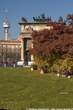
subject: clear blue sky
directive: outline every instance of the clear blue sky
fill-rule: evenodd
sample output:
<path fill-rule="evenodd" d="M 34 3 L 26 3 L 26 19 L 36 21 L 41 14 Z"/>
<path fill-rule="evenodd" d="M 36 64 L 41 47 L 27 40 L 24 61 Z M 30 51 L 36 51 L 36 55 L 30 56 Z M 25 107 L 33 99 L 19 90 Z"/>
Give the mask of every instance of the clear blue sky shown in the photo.
<path fill-rule="evenodd" d="M 46 16 L 50 16 L 54 19 L 56 19 L 54 20 L 58 19 L 59 16 L 61 16 L 65 17 L 67 14 L 72 13 L 73 13 L 73 0 L 0 0 L 0 38 L 3 38 L 3 31 L 2 27 L 3 19 L 4 15 L 8 15 L 7 16 L 11 25 L 11 27 L 10 34 L 12 38 L 16 38 L 18 35 L 20 30 L 19 30 L 20 28 L 18 24 L 18 21 L 19 23 L 22 16 L 26 17 L 29 21 L 31 21 L 33 16 L 37 16 L 43 13 L 45 13 Z M 7 14 L 6 12 L 5 14 L 4 10 L 8 10 Z"/>

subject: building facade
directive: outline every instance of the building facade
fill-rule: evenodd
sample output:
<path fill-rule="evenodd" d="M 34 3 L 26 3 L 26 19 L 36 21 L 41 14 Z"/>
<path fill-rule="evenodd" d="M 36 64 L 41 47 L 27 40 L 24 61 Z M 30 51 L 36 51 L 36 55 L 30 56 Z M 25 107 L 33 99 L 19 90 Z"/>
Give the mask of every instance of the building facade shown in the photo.
<path fill-rule="evenodd" d="M 30 55 L 30 51 L 29 53 L 30 48 L 33 48 L 33 42 L 32 35 L 33 31 L 39 31 L 44 29 L 48 29 L 49 30 L 53 28 L 52 26 L 48 26 L 47 23 L 48 22 L 39 22 L 41 23 L 37 22 L 31 22 L 33 23 L 29 22 L 26 22 L 22 21 L 19 23 L 20 27 L 20 33 L 17 39 L 19 40 L 17 41 L 21 41 L 21 61 L 22 61 L 26 64 L 24 65 L 29 65 L 29 63 L 34 61 L 33 55 Z"/>
<path fill-rule="evenodd" d="M 0 65 L 4 64 L 9 65 L 16 64 L 14 63 L 21 59 L 21 54 L 20 56 L 21 50 L 21 42 L 16 40 L 0 40 Z"/>
<path fill-rule="evenodd" d="M 45 29 L 51 30 L 49 29 L 53 28 L 52 26 L 48 26 L 46 22 L 39 22 L 41 23 L 37 22 L 31 22 L 33 23 L 29 22 L 26 22 L 22 20 L 19 24 L 20 26 L 20 31 L 19 36 L 15 39 L 17 40 L 6 40 L 8 39 L 4 40 L 0 40 L 0 64 L 6 63 L 7 64 L 11 64 L 15 63 L 19 61 L 23 62 L 25 65 L 30 65 L 34 60 L 33 55 L 30 55 L 30 51 L 29 53 L 30 48 L 33 48 L 33 42 L 32 35 L 33 31 L 39 31 Z"/>

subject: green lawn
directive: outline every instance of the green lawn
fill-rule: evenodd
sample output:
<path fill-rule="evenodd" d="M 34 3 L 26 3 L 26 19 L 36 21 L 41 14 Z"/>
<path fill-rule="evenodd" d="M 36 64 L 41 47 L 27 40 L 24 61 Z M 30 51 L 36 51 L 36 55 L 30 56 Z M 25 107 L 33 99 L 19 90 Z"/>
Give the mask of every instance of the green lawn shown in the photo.
<path fill-rule="evenodd" d="M 31 72 L 30 69 L 20 68 L 0 68 L 0 108 L 9 108 L 9 110 L 25 110 L 27 108 L 73 108 L 73 78 L 70 79 L 66 78 L 58 77 L 54 74 L 46 74 L 42 75 L 38 73 L 40 72 Z"/>

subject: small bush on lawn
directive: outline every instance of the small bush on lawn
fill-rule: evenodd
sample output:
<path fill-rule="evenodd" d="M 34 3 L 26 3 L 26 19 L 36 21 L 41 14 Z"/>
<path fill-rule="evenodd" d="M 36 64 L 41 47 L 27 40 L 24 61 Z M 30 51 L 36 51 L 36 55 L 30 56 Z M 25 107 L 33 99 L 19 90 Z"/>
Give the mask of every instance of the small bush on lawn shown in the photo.
<path fill-rule="evenodd" d="M 51 72 L 55 72 L 60 74 L 64 74 L 64 72 L 67 72 L 65 71 L 70 72 L 72 73 L 73 67 L 73 58 L 65 57 L 67 58 L 64 58 L 56 60 L 56 62 L 54 62 L 52 67 L 51 68 Z"/>

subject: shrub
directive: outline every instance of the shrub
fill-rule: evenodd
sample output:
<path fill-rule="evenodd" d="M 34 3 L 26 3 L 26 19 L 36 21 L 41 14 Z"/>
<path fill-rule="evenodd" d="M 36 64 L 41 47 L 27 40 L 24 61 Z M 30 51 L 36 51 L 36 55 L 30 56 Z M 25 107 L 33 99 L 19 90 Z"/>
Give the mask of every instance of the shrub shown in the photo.
<path fill-rule="evenodd" d="M 61 66 L 61 70 L 64 71 L 64 70 L 68 70 L 68 71 L 73 69 L 73 58 L 69 57 L 65 57 L 67 58 L 63 59 Z"/>
<path fill-rule="evenodd" d="M 57 59 L 53 64 L 51 68 L 51 71 L 54 72 L 61 73 L 62 70 L 61 69 L 62 59 Z"/>
<path fill-rule="evenodd" d="M 66 70 L 67 71 L 72 71 L 73 69 L 73 58 L 69 57 L 65 57 L 67 58 L 58 59 L 54 62 L 51 68 L 51 71 L 54 72 L 59 72 L 57 73 L 64 74 L 62 73 Z"/>

